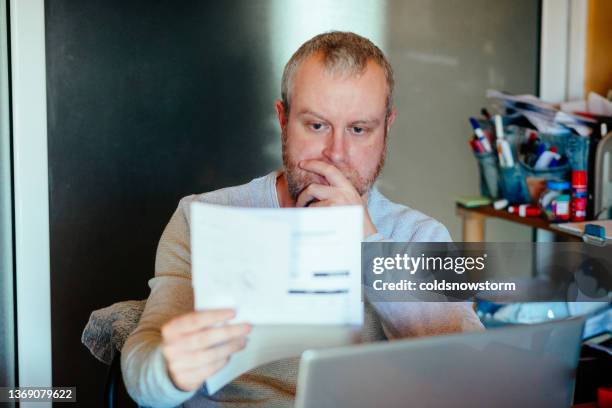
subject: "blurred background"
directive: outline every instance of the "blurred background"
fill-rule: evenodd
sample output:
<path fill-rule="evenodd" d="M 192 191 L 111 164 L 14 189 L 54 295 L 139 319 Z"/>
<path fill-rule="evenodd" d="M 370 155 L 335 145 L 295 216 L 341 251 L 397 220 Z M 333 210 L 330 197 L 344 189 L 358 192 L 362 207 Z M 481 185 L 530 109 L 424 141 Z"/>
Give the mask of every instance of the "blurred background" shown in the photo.
<path fill-rule="evenodd" d="M 466 142 L 471 130 L 466 119 L 486 105 L 485 90 L 492 87 L 514 93 L 538 93 L 541 3 L 533 0 L 393 0 L 385 1 L 293 0 L 243 1 L 48 0 L 44 2 L 44 44 L 46 77 L 52 384 L 78 387 L 78 406 L 100 406 L 107 367 L 93 358 L 79 340 L 91 311 L 122 300 L 147 298 L 158 238 L 182 196 L 247 182 L 281 166 L 279 131 L 272 103 L 280 96 L 280 78 L 285 63 L 302 42 L 327 30 L 349 30 L 368 37 L 384 50 L 395 68 L 395 100 L 399 115 L 390 136 L 388 161 L 378 186 L 389 198 L 422 211 L 444 223 L 457 241 L 462 229 L 454 208 L 455 196 L 478 193 L 477 165 Z M 10 107 L 10 58 L 20 57 L 9 48 L 11 27 L 10 2 L 1 1 L 1 75 L 0 199 L 2 222 L 0 232 L 0 291 L 0 383 L 14 384 L 19 368 L 15 358 L 15 317 L 12 203 Z M 494 220 L 487 224 L 488 240 L 530 241 L 531 229 Z"/>

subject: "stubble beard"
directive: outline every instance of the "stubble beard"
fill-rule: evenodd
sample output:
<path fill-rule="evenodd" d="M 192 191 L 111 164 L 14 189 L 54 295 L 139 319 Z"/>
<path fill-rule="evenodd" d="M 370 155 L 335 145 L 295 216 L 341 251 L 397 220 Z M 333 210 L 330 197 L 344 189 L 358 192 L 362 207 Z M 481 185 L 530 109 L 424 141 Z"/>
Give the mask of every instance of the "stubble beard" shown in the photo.
<path fill-rule="evenodd" d="M 282 138 L 282 156 L 285 176 L 287 181 L 288 191 L 294 202 L 303 190 L 311 184 L 319 182 L 314 174 L 300 168 L 297 161 L 290 156 L 288 146 L 288 137 L 286 128 L 282 130 L 281 140 Z M 379 176 L 384 166 L 386 155 L 386 142 L 387 132 L 385 127 L 384 145 L 378 162 L 375 171 L 368 175 L 364 176 L 360 175 L 357 170 L 349 166 L 336 166 L 351 183 L 355 188 L 361 197 L 365 195 L 370 189 Z"/>

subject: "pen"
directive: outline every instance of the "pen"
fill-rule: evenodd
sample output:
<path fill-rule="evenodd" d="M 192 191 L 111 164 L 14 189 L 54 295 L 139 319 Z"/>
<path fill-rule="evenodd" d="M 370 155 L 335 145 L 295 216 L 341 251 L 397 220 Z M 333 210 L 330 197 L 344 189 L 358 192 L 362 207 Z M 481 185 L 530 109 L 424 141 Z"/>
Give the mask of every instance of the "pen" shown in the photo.
<path fill-rule="evenodd" d="M 469 140 L 469 143 L 475 153 L 482 153 L 484 152 L 484 148 L 482 146 L 476 138 L 474 138 Z"/>
<path fill-rule="evenodd" d="M 538 158 L 534 164 L 534 168 L 538 170 L 549 168 L 553 160 L 560 160 L 561 156 L 556 152 L 556 148 L 553 147 L 549 150 L 544 151 Z"/>
<path fill-rule="evenodd" d="M 541 209 L 536 206 L 528 204 L 523 204 L 516 206 L 508 206 L 508 212 L 518 215 L 521 217 L 535 217 L 541 215 Z"/>
<path fill-rule="evenodd" d="M 495 115 L 495 121 L 497 140 L 497 148 L 500 164 L 504 167 L 510 167 L 514 166 L 514 162 L 511 149 L 509 144 L 507 140 L 505 140 L 501 115 Z"/>
<path fill-rule="evenodd" d="M 487 139 L 479 125 L 476 119 L 475 119 L 471 117 L 470 119 L 470 123 L 479 142 L 481 143 L 485 150 L 485 152 L 492 152 L 492 149 L 488 139 Z"/>

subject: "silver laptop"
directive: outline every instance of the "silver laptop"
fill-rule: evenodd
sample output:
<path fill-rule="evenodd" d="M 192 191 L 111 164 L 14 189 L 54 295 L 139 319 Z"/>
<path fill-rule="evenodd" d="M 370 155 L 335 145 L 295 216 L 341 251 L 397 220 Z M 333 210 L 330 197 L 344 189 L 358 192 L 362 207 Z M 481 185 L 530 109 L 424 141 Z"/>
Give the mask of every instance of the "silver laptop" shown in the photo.
<path fill-rule="evenodd" d="M 309 350 L 302 355 L 297 387 L 296 408 L 359 407 L 446 407 L 510 407 L 569 407 L 572 403 L 584 318 L 574 318 L 566 320 L 539 324 L 490 329 L 484 332 L 430 337 L 418 339 L 376 343 L 316 351 Z"/>

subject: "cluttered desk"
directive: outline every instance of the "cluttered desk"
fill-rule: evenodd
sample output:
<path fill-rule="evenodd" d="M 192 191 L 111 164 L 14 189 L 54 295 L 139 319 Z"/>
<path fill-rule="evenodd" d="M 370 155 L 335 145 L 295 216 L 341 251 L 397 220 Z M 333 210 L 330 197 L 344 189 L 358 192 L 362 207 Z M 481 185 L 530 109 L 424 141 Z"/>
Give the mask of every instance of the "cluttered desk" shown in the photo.
<path fill-rule="evenodd" d="M 495 218 L 527 226 L 535 231 L 549 231 L 553 241 L 583 241 L 590 245 L 607 246 L 612 243 L 612 131 L 612 91 L 606 98 L 591 92 L 585 101 L 551 105 L 531 95 L 516 96 L 496 91 L 488 91 L 487 95 L 493 102 L 491 108 L 482 108 L 480 117 L 468 119 L 474 132 L 469 144 L 477 161 L 480 177 L 480 196 L 465 196 L 456 198 L 456 212 L 463 220 L 462 242 L 485 242 L 485 220 Z M 612 406 L 609 388 L 601 387 L 596 391 L 597 385 L 603 384 L 601 373 L 609 371 L 609 351 L 597 358 L 591 357 L 587 341 L 583 341 L 574 403 L 598 400 L 600 406 Z M 595 368 L 588 365 L 595 361 L 602 366 Z M 538 241 L 538 234 L 534 234 L 534 241 Z M 491 116 L 490 111 L 499 113 Z"/>
<path fill-rule="evenodd" d="M 457 214 L 463 218 L 463 241 L 469 242 L 484 241 L 485 220 L 489 217 L 499 218 L 550 232 L 566 240 L 580 239 L 597 245 L 608 245 L 612 240 L 612 133 L 612 101 L 594 93 L 590 93 L 587 100 L 554 106 L 530 95 L 515 96 L 497 91 L 488 91 L 487 95 L 493 102 L 494 108 L 499 114 L 491 115 L 486 107 L 482 109 L 480 118 L 469 118 L 474 133 L 469 143 L 477 161 L 480 174 L 481 197 L 458 197 L 456 201 Z"/>

